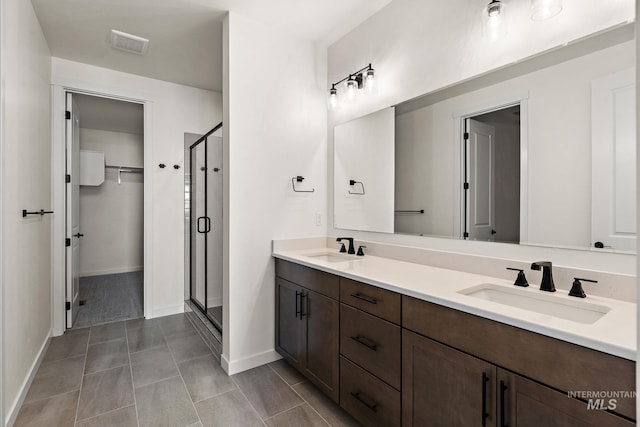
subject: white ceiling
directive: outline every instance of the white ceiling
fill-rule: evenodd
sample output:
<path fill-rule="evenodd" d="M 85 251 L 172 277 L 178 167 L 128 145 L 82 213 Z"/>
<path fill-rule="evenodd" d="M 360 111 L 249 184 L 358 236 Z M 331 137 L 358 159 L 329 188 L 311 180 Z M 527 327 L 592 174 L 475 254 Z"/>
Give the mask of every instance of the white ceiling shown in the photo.
<path fill-rule="evenodd" d="M 51 51 L 52 56 L 148 77 L 215 91 L 222 91 L 222 22 L 227 10 L 246 16 L 264 24 L 276 27 L 305 39 L 329 45 L 393 0 L 54 0 L 31 0 Z M 148 54 L 141 56 L 112 49 L 108 43 L 111 28 L 150 39 Z"/>
<path fill-rule="evenodd" d="M 80 127 L 82 128 L 95 129 L 116 132 L 121 132 L 137 134 L 143 134 L 144 130 L 143 105 L 139 104 L 100 97 L 78 94 L 73 94 L 75 100 L 79 111 Z"/>

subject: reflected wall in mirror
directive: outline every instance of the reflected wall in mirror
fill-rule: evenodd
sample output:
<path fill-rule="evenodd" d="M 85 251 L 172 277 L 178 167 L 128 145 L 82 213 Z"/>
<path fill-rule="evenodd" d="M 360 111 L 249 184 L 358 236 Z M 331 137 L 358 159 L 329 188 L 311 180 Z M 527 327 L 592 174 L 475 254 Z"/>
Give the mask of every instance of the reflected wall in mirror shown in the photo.
<path fill-rule="evenodd" d="M 394 108 L 387 108 L 382 110 L 334 127 L 334 227 L 354 230 L 375 231 L 393 233 L 394 229 L 393 207 L 394 203 L 394 143 L 395 115 Z"/>
<path fill-rule="evenodd" d="M 618 160 L 626 160 L 604 177 L 603 172 L 592 173 L 592 148 L 610 144 L 602 134 L 592 130 L 593 117 L 609 114 L 618 129 L 607 127 L 609 137 L 625 129 L 627 141 L 635 141 L 635 106 L 625 102 L 629 97 L 614 91 L 610 96 L 616 112 L 602 113 L 598 106 L 602 101 L 592 94 L 593 83 L 626 70 L 634 75 L 635 47 L 632 24 L 628 24 L 451 87 L 396 105 L 395 129 L 394 232 L 453 238 L 464 238 L 557 247 L 622 251 L 633 250 L 634 245 L 621 246 L 615 239 L 596 237 L 592 230 L 595 209 L 614 210 L 612 221 L 620 226 L 613 233 L 622 234 L 627 241 L 635 242 L 635 223 L 631 229 L 627 218 L 635 218 L 635 167 L 635 154 L 630 152 L 633 142 L 616 152 Z M 609 194 L 608 205 L 604 206 L 592 198 L 592 185 L 605 182 L 602 186 Z M 335 227 L 375 231 L 390 231 L 361 227 L 365 222 L 348 226 L 338 223 Z M 336 196 L 334 202 L 335 212 L 342 210 L 340 197 Z M 624 90 L 633 94 L 635 82 Z M 336 164 L 341 161 L 336 142 Z M 463 139 L 466 131 L 470 134 L 468 140 Z M 602 248 L 594 247 L 600 241 Z"/>

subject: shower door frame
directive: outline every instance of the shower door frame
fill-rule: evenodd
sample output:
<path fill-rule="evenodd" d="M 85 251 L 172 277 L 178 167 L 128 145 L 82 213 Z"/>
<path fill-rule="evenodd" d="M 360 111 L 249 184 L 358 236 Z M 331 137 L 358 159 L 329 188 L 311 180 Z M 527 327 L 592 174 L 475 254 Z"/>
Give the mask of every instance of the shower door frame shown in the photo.
<path fill-rule="evenodd" d="M 194 259 L 197 255 L 194 251 L 194 224 L 192 216 L 194 212 L 193 208 L 195 195 L 194 188 L 194 179 L 196 168 L 194 168 L 193 155 L 194 151 L 200 144 L 204 144 L 204 153 L 205 171 L 208 171 L 208 138 L 222 127 L 223 123 L 221 122 L 189 146 L 189 171 L 190 175 L 189 184 L 189 299 L 209 320 L 220 333 L 222 333 L 222 326 L 217 323 L 208 312 L 208 244 L 207 239 L 208 235 L 211 230 L 210 225 L 204 233 L 204 252 L 204 306 L 194 296 L 194 288 L 196 272 L 194 270 Z M 204 186 L 204 217 L 196 218 L 195 229 L 199 234 L 198 226 L 200 218 L 206 218 L 206 222 L 210 224 L 211 220 L 208 216 L 208 178 L 205 173 Z"/>

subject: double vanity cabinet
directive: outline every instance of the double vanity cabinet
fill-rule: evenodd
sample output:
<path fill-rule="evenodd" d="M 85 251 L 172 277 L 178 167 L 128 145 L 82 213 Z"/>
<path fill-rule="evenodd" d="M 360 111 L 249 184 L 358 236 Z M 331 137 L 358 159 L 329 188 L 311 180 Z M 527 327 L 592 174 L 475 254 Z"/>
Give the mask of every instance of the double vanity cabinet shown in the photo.
<path fill-rule="evenodd" d="M 623 396 L 635 390 L 635 362 L 622 358 L 357 281 L 281 259 L 276 259 L 276 350 L 311 382 L 365 426 L 617 426 L 633 426 L 635 417 L 635 399 Z M 575 392 L 580 399 L 568 396 L 568 392 Z"/>

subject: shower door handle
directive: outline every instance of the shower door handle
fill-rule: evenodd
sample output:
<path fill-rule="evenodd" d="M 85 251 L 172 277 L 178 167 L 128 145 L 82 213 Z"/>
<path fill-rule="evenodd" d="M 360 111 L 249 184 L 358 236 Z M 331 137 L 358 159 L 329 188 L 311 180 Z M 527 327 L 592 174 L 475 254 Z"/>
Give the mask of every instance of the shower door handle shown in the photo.
<path fill-rule="evenodd" d="M 211 231 L 211 221 L 210 217 L 208 217 L 202 216 L 197 219 L 197 232 L 203 234 L 207 233 Z M 204 227 L 202 230 L 201 226 L 201 220 L 204 220 L 204 224 L 203 222 Z"/>

